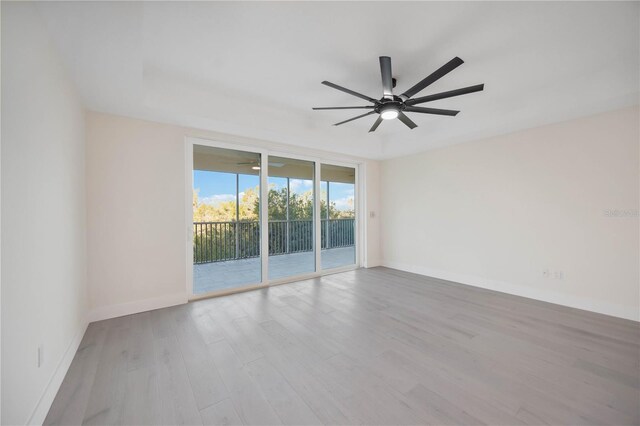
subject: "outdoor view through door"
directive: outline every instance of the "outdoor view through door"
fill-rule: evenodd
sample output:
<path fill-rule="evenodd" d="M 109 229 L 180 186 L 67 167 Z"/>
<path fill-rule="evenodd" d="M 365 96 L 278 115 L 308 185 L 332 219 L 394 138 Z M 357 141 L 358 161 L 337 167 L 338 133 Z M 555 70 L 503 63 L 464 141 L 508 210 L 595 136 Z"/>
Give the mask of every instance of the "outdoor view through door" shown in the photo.
<path fill-rule="evenodd" d="M 356 249 L 355 168 L 325 164 L 318 162 L 263 154 L 193 144 L 193 294 L 198 295 L 229 291 L 264 284 L 268 281 L 306 275 L 356 264 Z M 264 172 L 262 155 L 268 165 L 267 176 L 262 177 L 265 187 L 261 189 L 261 177 Z M 261 251 L 262 243 L 268 255 L 264 260 Z M 261 206 L 261 193 L 266 201 L 266 206 Z M 268 272 L 263 277 L 263 266 Z M 263 231 L 265 241 L 261 242 Z M 316 185 L 316 175 L 320 182 Z M 262 229 L 264 223 L 268 229 Z"/>
<path fill-rule="evenodd" d="M 269 161 L 268 223 L 269 231 L 269 279 L 276 279 L 315 272 L 314 227 L 314 162 L 270 156 Z"/>
<path fill-rule="evenodd" d="M 194 145 L 193 162 L 193 294 L 199 294 L 241 287 L 261 283 L 260 238 L 260 154 L 204 146 Z"/>
<path fill-rule="evenodd" d="M 355 168 L 321 164 L 321 226 L 322 244 L 321 261 L 322 269 L 331 269 L 354 264 L 356 259 L 355 246 Z"/>

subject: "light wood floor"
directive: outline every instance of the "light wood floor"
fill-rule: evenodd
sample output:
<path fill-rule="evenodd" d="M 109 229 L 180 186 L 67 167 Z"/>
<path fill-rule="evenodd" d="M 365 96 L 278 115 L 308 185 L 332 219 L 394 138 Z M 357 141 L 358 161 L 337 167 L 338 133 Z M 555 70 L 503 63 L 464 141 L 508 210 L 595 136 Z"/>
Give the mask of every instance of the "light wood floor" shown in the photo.
<path fill-rule="evenodd" d="M 382 268 L 360 270 L 95 323 L 91 323 L 47 418 L 45 424 L 291 424 L 444 424 L 448 425 L 503 424 L 638 424 L 640 420 L 640 331 L 637 323 Z"/>

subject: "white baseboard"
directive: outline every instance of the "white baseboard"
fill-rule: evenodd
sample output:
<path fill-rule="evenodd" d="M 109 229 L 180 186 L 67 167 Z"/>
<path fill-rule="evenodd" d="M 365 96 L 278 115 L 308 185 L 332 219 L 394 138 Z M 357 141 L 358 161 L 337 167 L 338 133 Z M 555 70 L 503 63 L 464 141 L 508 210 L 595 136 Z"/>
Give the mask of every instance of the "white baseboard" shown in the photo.
<path fill-rule="evenodd" d="M 84 335 L 88 325 L 88 321 L 84 320 L 80 326 L 54 371 L 50 379 L 30 417 L 27 424 L 32 425 L 42 425 L 68 370 L 80 344 Z"/>
<path fill-rule="evenodd" d="M 153 310 L 181 304 L 188 303 L 188 298 L 186 293 L 177 293 L 153 298 L 99 307 L 91 310 L 88 316 L 89 322 L 93 322 Z"/>
<path fill-rule="evenodd" d="M 491 290 L 575 308 L 635 321 L 640 321 L 640 309 L 636 308 L 616 305 L 592 299 L 580 298 L 546 290 L 542 290 L 527 286 L 518 285 L 506 282 L 446 271 L 438 270 L 427 267 L 391 261 L 383 261 L 383 266 L 408 272 Z"/>

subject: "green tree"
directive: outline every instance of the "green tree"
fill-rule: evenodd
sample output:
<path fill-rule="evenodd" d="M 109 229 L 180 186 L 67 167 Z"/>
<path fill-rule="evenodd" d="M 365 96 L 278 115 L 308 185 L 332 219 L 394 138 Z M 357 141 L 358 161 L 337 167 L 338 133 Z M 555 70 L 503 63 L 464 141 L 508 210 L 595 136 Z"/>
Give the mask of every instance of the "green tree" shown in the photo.
<path fill-rule="evenodd" d="M 198 190 L 194 189 L 193 199 L 194 222 L 236 221 L 236 204 L 235 200 L 224 201 L 214 205 L 199 202 Z M 313 191 L 307 191 L 303 193 L 290 193 L 289 198 L 289 220 L 311 220 L 313 216 Z M 241 197 L 239 207 L 239 217 L 241 221 L 258 221 L 260 209 L 259 186 L 245 190 Z M 275 185 L 271 185 L 268 192 L 268 220 L 286 220 L 287 214 L 287 188 L 276 189 Z M 334 201 L 329 204 L 329 219 L 352 218 L 356 217 L 354 209 L 344 210 L 338 210 Z M 322 190 L 320 204 L 320 217 L 323 219 L 327 217 L 327 211 L 326 192 Z"/>

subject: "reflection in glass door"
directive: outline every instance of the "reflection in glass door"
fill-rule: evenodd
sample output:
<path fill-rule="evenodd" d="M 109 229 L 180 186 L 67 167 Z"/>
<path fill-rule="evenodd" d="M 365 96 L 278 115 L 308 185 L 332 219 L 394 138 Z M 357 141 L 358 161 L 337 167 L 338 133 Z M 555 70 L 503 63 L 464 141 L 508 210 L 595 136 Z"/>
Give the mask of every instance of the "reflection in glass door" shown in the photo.
<path fill-rule="evenodd" d="M 268 197 L 268 232 L 269 254 L 268 263 L 269 279 L 277 279 L 315 272 L 314 225 L 314 162 L 280 157 L 269 156 Z"/>
<path fill-rule="evenodd" d="M 321 265 L 323 270 L 336 268 L 356 264 L 356 240 L 355 236 L 356 222 L 355 197 L 355 168 L 321 164 L 321 171 Z"/>
<path fill-rule="evenodd" d="M 261 282 L 260 235 L 260 154 L 198 145 L 194 145 L 193 150 L 193 294 L 201 294 L 243 287 Z"/>

